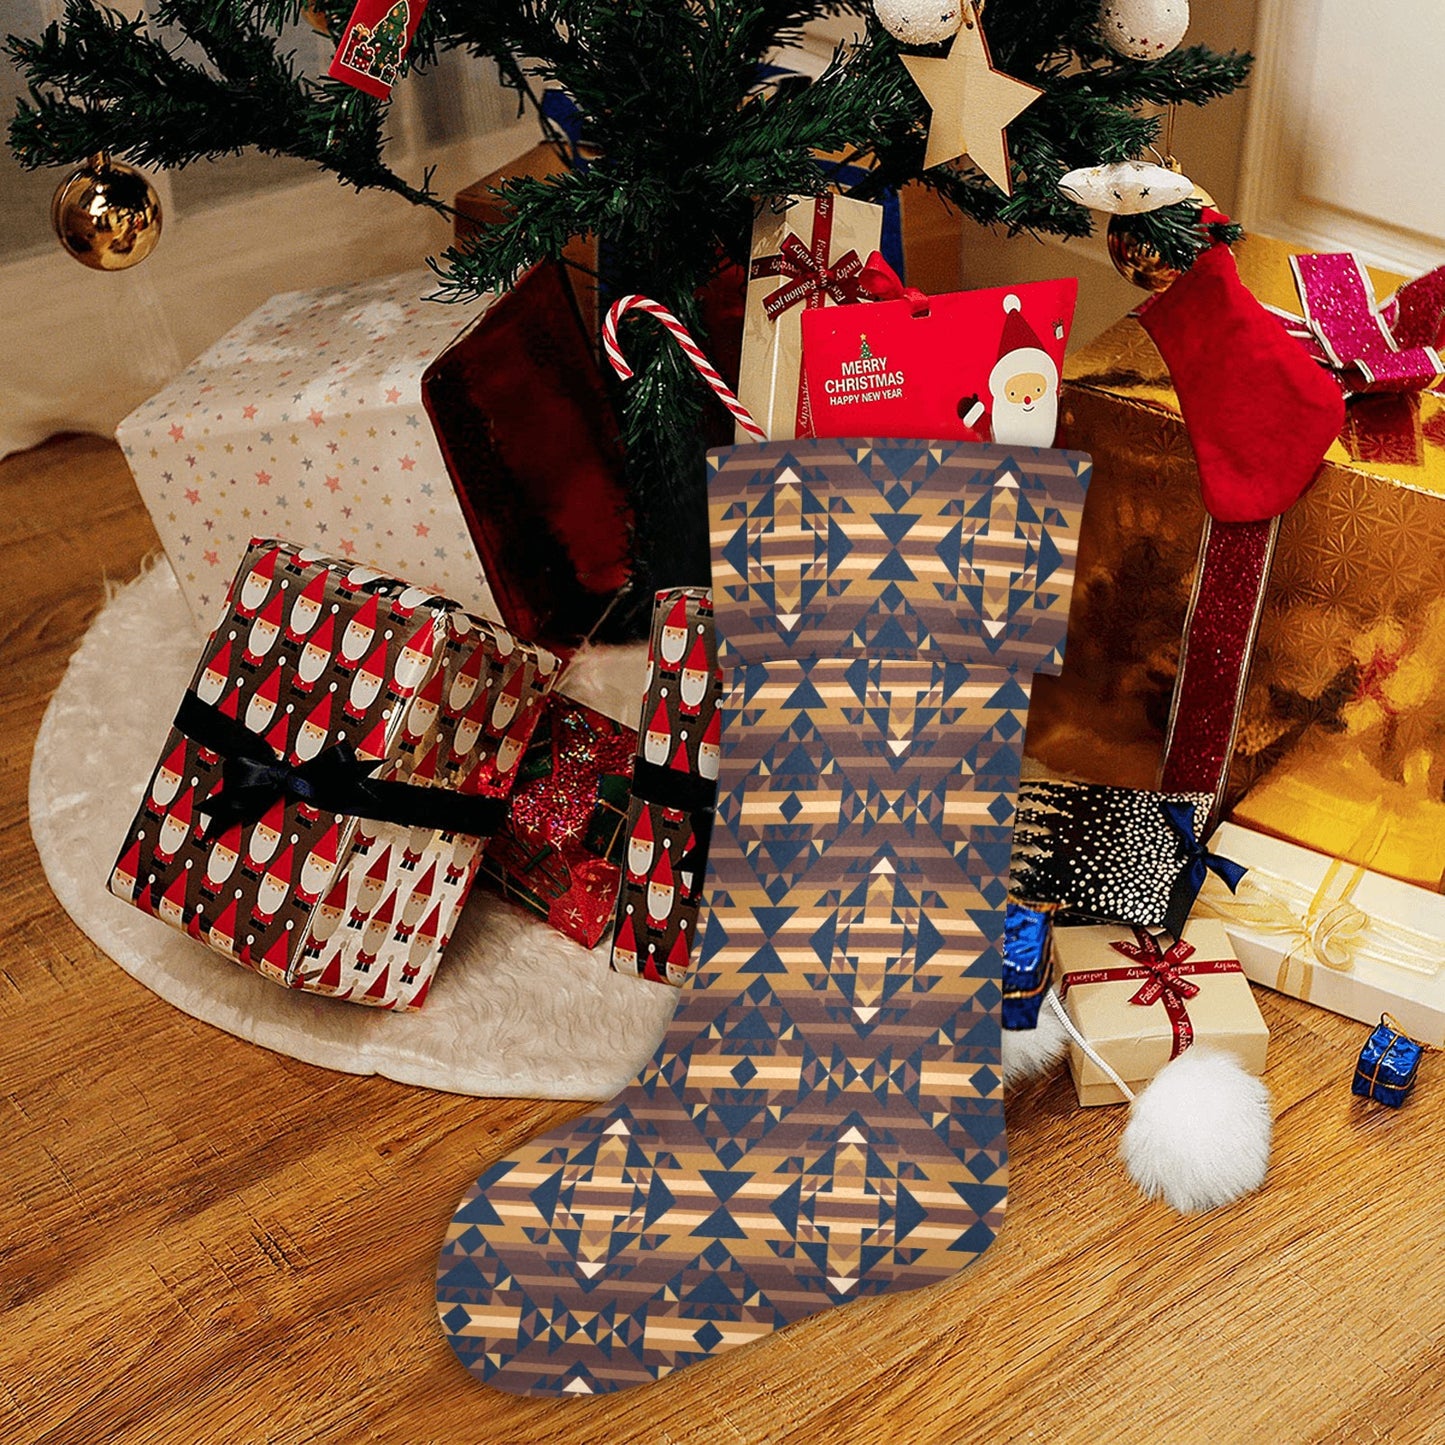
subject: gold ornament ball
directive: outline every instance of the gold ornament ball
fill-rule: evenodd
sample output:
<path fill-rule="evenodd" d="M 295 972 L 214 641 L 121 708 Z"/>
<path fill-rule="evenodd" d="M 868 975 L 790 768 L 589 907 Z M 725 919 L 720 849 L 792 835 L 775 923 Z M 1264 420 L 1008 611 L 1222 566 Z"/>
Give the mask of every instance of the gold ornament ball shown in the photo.
<path fill-rule="evenodd" d="M 1119 274 L 1132 284 L 1150 292 L 1162 292 L 1181 274 L 1177 269 L 1165 263 L 1156 248 L 1142 240 L 1133 229 L 1134 215 L 1113 215 L 1107 229 L 1107 247 L 1110 258 Z M 1203 208 L 1215 206 L 1214 198 L 1196 183 L 1189 197 Z"/>
<path fill-rule="evenodd" d="M 160 199 L 147 177 L 128 164 L 99 155 L 75 170 L 56 190 L 51 207 L 52 224 L 63 248 L 82 264 L 100 271 L 118 271 L 141 263 L 155 247 L 163 227 Z"/>

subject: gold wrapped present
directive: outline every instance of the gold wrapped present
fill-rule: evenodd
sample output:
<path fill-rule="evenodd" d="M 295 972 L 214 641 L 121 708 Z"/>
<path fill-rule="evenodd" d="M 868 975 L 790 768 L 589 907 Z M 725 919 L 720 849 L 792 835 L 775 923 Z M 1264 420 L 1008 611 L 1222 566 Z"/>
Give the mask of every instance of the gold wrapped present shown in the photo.
<path fill-rule="evenodd" d="M 1133 1088 L 1143 1086 L 1184 1049 L 1197 1045 L 1231 1052 L 1248 1072 L 1259 1075 L 1265 1068 L 1268 1030 L 1222 923 L 1211 920 L 1190 921 L 1177 942 L 1139 929 L 1110 925 L 1055 928 L 1053 947 L 1059 994 L 1071 1020 L 1093 1049 Z M 1119 1087 L 1075 1044 L 1069 1046 L 1069 1067 L 1081 1106 L 1125 1102 Z"/>
<path fill-rule="evenodd" d="M 1226 812 L 1240 824 L 1431 889 L 1445 889 L 1445 398 L 1428 392 L 1357 397 L 1314 485 L 1283 519 L 1228 784 Z M 1098 782 L 1150 787 L 1155 781 L 1203 520 L 1193 455 L 1162 360 L 1136 320 L 1127 317 L 1070 360 L 1062 393 L 1060 445 L 1090 452 L 1096 465 L 1082 535 L 1064 675 L 1038 681 L 1027 750 L 1055 771 Z M 1253 235 L 1237 251 L 1243 280 L 1264 303 L 1298 314 L 1300 305 L 1285 245 Z M 1386 297 L 1402 278 L 1372 271 L 1377 297 Z"/>

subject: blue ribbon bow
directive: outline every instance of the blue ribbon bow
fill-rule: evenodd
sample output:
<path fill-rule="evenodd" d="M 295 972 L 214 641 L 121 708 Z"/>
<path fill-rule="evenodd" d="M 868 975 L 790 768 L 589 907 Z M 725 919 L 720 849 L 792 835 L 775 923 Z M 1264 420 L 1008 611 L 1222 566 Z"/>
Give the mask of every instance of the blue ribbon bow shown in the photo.
<path fill-rule="evenodd" d="M 1177 799 L 1163 799 L 1163 808 L 1167 819 L 1179 837 L 1179 855 L 1186 862 L 1185 883 L 1191 903 L 1203 886 L 1208 872 L 1215 872 L 1233 893 L 1248 870 L 1234 861 L 1209 851 L 1198 837 L 1195 826 L 1193 805 Z"/>

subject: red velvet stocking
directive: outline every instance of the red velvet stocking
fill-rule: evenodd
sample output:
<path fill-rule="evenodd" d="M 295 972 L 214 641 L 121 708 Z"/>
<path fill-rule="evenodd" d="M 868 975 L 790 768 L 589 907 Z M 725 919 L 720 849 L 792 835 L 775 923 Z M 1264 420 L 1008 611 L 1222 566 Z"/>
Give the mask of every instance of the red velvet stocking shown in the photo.
<path fill-rule="evenodd" d="M 1140 307 L 1139 317 L 1168 366 L 1197 458 L 1204 505 L 1213 518 L 1228 522 L 1259 521 L 1285 512 L 1309 486 L 1326 452 L 1344 424 L 1344 403 L 1340 388 L 1241 283 L 1232 253 L 1223 244 L 1214 246 L 1165 291 Z"/>

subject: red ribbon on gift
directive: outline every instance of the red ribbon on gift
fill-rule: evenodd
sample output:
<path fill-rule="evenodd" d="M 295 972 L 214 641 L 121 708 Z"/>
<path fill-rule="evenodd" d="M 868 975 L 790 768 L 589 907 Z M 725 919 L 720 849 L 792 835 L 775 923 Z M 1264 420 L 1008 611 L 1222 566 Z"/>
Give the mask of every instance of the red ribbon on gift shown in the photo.
<path fill-rule="evenodd" d="M 774 321 L 786 310 L 800 303 L 807 309 L 821 309 L 829 299 L 841 304 L 858 300 L 858 278 L 864 266 L 854 250 L 849 250 L 830 265 L 830 258 L 835 204 L 833 193 L 824 193 L 813 200 L 813 222 L 810 243 L 806 246 L 794 232 L 785 235 L 778 254 L 753 259 L 749 279 L 777 276 L 791 278 L 763 300 L 765 317 Z M 811 408 L 805 379 L 800 378 L 795 424 L 795 436 L 812 436 Z"/>
<path fill-rule="evenodd" d="M 1366 268 L 1352 252 L 1292 256 L 1291 264 L 1304 312 L 1303 318 L 1276 310 L 1290 334 L 1300 341 L 1313 358 L 1331 370 L 1347 395 L 1365 392 L 1412 392 L 1432 387 L 1445 371 L 1438 348 L 1445 319 L 1445 266 L 1406 284 L 1382 305 L 1377 303 Z"/>
<path fill-rule="evenodd" d="M 1243 972 L 1237 959 L 1213 960 L 1193 959 L 1194 946 L 1180 939 L 1163 952 L 1153 935 L 1137 927 L 1133 930 L 1135 943 L 1115 941 L 1109 944 L 1114 950 L 1135 961 L 1135 966 L 1088 970 L 1065 974 L 1058 989 L 1061 997 L 1073 986 L 1094 983 L 1142 980 L 1141 986 L 1129 1000 L 1132 1005 L 1149 1006 L 1161 1001 L 1171 1026 L 1172 1036 L 1171 1060 L 1193 1044 L 1193 1027 L 1187 1011 L 1186 1000 L 1198 994 L 1200 986 L 1189 981 L 1191 975 L 1212 975 Z"/>
<path fill-rule="evenodd" d="M 857 289 L 874 301 L 907 300 L 915 317 L 927 311 L 930 302 L 927 294 L 917 288 L 906 286 L 879 250 L 871 253 L 858 278 Z"/>
<path fill-rule="evenodd" d="M 779 254 L 753 259 L 749 276 L 754 279 L 772 276 L 789 277 L 787 282 L 764 299 L 764 314 L 773 321 L 785 311 L 800 303 L 807 309 L 821 308 L 829 298 L 840 304 L 858 300 L 858 277 L 864 267 L 855 250 L 850 250 L 830 265 L 834 210 L 834 196 L 826 192 L 814 201 L 811 240 L 807 245 L 792 231 L 781 241 Z"/>

